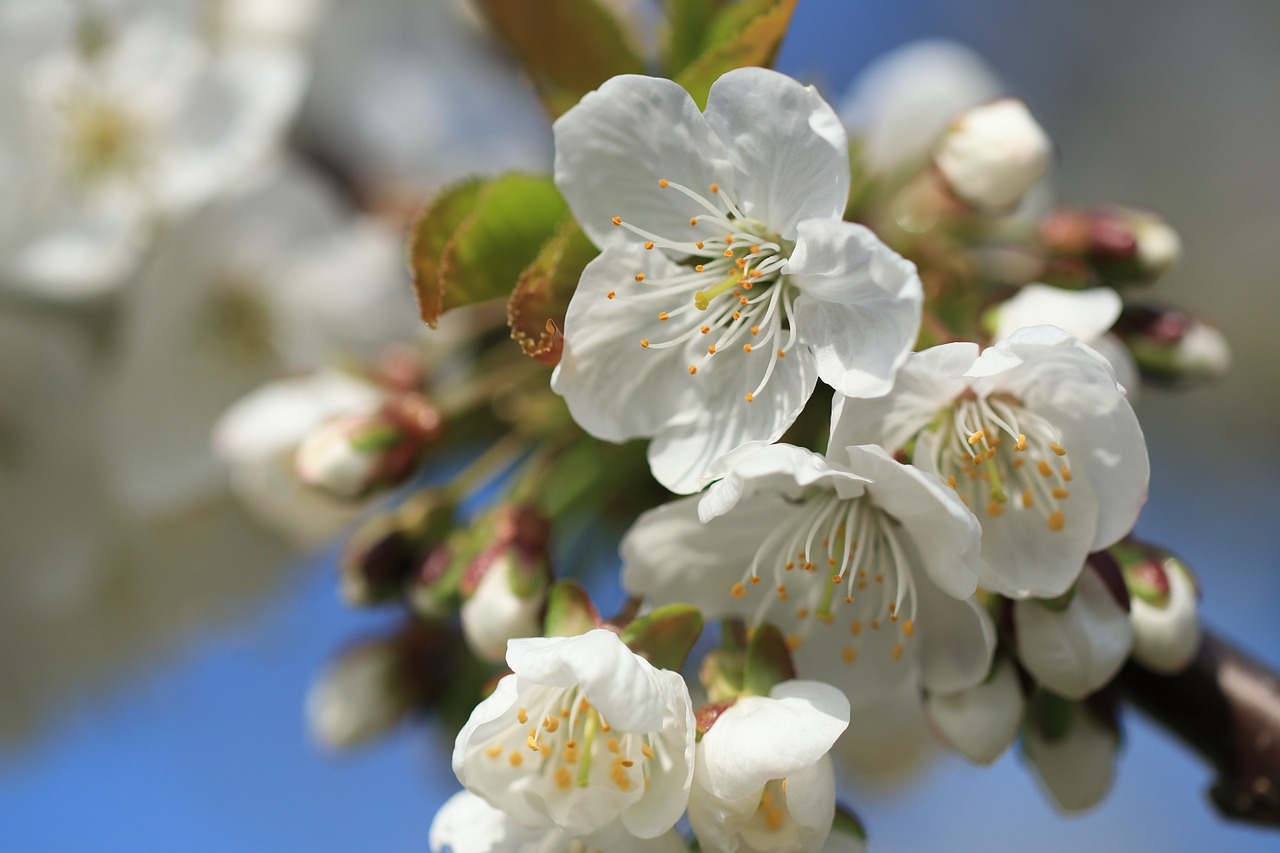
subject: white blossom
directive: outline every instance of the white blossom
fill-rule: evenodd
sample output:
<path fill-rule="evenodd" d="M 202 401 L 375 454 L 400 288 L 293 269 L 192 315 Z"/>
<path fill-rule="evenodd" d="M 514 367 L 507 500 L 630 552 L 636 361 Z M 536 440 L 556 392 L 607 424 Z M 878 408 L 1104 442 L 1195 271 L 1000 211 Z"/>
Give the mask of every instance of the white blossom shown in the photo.
<path fill-rule="evenodd" d="M 1059 596 L 1074 584 L 1087 554 L 1115 543 L 1130 530 L 1146 497 L 1149 463 L 1141 429 L 1106 360 L 1070 335 L 1050 325 L 1025 328 L 981 352 L 973 342 L 944 344 L 915 354 L 902 369 L 893 393 L 878 399 L 849 402 L 837 398 L 838 427 L 833 431 L 832 445 L 876 442 L 896 450 L 915 440 L 912 461 L 955 489 L 982 522 L 982 587 L 1013 598 Z"/>
<path fill-rule="evenodd" d="M 1199 650 L 1203 637 L 1198 614 L 1198 592 L 1194 582 L 1186 570 L 1174 560 L 1166 560 L 1161 568 L 1168 587 L 1167 594 L 1158 601 L 1149 601 L 1140 594 L 1131 594 L 1129 617 L 1133 628 L 1133 658 L 1148 668 L 1161 673 L 1173 674 L 1184 670 L 1191 662 Z"/>
<path fill-rule="evenodd" d="M 819 851 L 827 838 L 835 811 L 834 778 L 829 750 L 849 723 L 849 702 L 839 690 L 821 682 L 789 681 L 776 685 L 767 696 L 742 696 L 720 714 L 698 743 L 696 767 L 689 805 L 690 822 L 703 850 L 724 853 L 735 851 Z"/>
<path fill-rule="evenodd" d="M 1115 728 L 1100 721 L 1085 705 L 1070 702 L 1063 710 L 1064 719 L 1060 720 L 1061 730 L 1049 734 L 1030 724 L 1024 734 L 1024 750 L 1043 786 L 1057 807 L 1065 812 L 1080 812 L 1094 807 L 1105 797 L 1113 782 L 1115 759 L 1120 744 L 1119 733 Z"/>
<path fill-rule="evenodd" d="M 610 442 L 652 436 L 648 457 L 656 478 L 671 490 L 687 494 L 702 487 L 704 474 L 718 458 L 751 441 L 775 441 L 798 416 L 819 378 L 851 397 L 883 394 L 909 351 L 919 325 L 922 289 L 914 268 L 861 226 L 841 221 L 850 185 L 846 136 L 836 114 L 812 89 L 769 70 L 750 68 L 729 72 L 714 83 L 703 115 L 687 92 L 671 81 L 638 76 L 614 77 L 556 121 L 556 182 L 584 231 L 604 251 L 585 270 L 565 316 L 565 350 L 551 382 L 585 430 Z"/>
<path fill-rule="evenodd" d="M 934 155 L 934 164 L 953 193 L 962 200 L 982 210 L 1001 211 L 1014 206 L 1047 172 L 1052 156 L 1052 143 L 1022 101 L 1004 98 L 971 109 L 955 119 L 942 138 Z"/>
<path fill-rule="evenodd" d="M 526 827 L 554 827 L 573 837 L 587 836 L 617 821 L 630 833 L 642 838 L 656 838 L 671 829 L 685 810 L 694 768 L 694 723 L 688 689 L 679 673 L 656 669 L 607 630 L 596 629 L 574 637 L 514 639 L 508 645 L 507 661 L 513 672 L 499 682 L 494 692 L 478 705 L 456 739 L 452 768 L 463 785 Z"/>
<path fill-rule="evenodd" d="M 878 702 L 904 681 L 950 693 L 978 683 L 985 677 L 994 645 L 994 630 L 986 613 L 972 597 L 978 577 L 978 527 L 955 495 L 930 476 L 893 460 L 879 446 L 840 447 L 828 458 L 790 445 L 771 445 L 743 455 L 704 496 L 679 499 L 641 515 L 622 541 L 624 587 L 659 604 L 684 601 L 698 606 L 708 618 L 743 617 L 751 624 L 774 623 L 788 639 L 800 677 L 825 680 L 842 688 L 856 706 Z"/>

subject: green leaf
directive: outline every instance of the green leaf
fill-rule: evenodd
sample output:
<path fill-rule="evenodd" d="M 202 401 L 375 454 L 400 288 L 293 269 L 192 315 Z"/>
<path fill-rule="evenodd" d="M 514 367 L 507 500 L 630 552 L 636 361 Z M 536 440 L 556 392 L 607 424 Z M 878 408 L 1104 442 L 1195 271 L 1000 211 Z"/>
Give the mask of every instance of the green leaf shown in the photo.
<path fill-rule="evenodd" d="M 727 8 L 715 19 L 707 38 L 707 47 L 699 57 L 676 77 L 676 81 L 689 91 L 700 107 L 705 107 L 709 87 L 724 73 L 739 67 L 771 65 L 783 38 L 788 30 L 797 0 L 741 0 Z"/>
<path fill-rule="evenodd" d="M 621 74 L 646 72 L 645 63 L 636 51 L 626 28 L 596 0 L 479 0 L 479 6 L 496 33 L 522 63 L 538 89 L 545 107 L 552 117 L 559 116 L 586 94 L 611 77 Z"/>
<path fill-rule="evenodd" d="M 568 211 L 550 177 L 512 173 L 488 180 L 471 179 L 445 189 L 419 217 L 410 236 L 408 252 L 414 287 L 423 321 L 434 328 L 443 311 L 510 295 L 524 269 L 534 259 Z"/>
<path fill-rule="evenodd" d="M 667 19 L 666 41 L 663 51 L 663 65 L 668 75 L 674 76 L 691 64 L 704 50 L 711 24 L 716 14 L 724 4 L 725 0 L 668 0 L 665 4 Z"/>
<path fill-rule="evenodd" d="M 569 218 L 560 225 L 554 237 L 545 244 L 532 264 L 522 272 L 508 304 L 508 320 L 512 336 L 528 355 L 549 366 L 555 366 L 559 361 L 563 345 L 562 331 L 567 307 L 585 266 L 598 255 L 598 250 L 583 233 L 575 221 Z"/>
<path fill-rule="evenodd" d="M 768 696 L 773 687 L 782 682 L 796 678 L 795 670 L 786 641 L 779 629 L 770 623 L 764 623 L 756 628 L 748 641 L 743 686 L 744 692 L 755 695 Z"/>
<path fill-rule="evenodd" d="M 657 609 L 633 621 L 621 632 L 620 639 L 633 651 L 645 658 L 656 667 L 677 671 L 681 669 L 688 654 L 704 627 L 704 619 L 698 608 L 685 604 L 671 604 Z"/>

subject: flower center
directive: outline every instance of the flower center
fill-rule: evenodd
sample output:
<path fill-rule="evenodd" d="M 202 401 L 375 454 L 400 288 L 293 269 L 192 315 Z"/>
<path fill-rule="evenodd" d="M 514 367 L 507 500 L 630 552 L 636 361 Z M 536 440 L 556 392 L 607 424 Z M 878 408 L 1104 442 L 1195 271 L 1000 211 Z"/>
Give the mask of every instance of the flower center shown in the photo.
<path fill-rule="evenodd" d="M 758 351 L 768 351 L 768 363 L 760 382 L 743 396 L 750 403 L 767 387 L 777 362 L 797 344 L 793 318 L 795 293 L 783 282 L 782 273 L 793 246 L 769 232 L 763 224 L 745 217 L 729 195 L 715 183 L 709 185 L 709 197 L 675 182 L 660 178 L 659 185 L 663 190 L 680 192 L 690 200 L 690 226 L 704 230 L 706 235 L 695 241 L 677 240 L 652 233 L 614 216 L 613 223 L 643 237 L 646 250 L 662 249 L 680 259 L 680 272 L 661 278 L 651 278 L 640 272 L 633 277 L 636 283 L 671 294 L 672 308 L 657 315 L 662 323 L 697 311 L 701 321 L 667 340 L 644 338 L 639 344 L 648 350 L 683 346 L 702 336 L 708 340 L 705 355 L 687 368 L 690 376 L 696 375 L 714 356 L 727 354 L 740 344 L 741 358 Z M 626 292 L 609 291 L 608 298 L 625 297 Z"/>
<path fill-rule="evenodd" d="M 483 751 L 493 762 L 503 761 L 514 771 L 523 773 L 526 760 L 535 762 L 538 774 L 563 792 L 604 781 L 625 793 L 639 787 L 646 790 L 649 783 L 648 763 L 656 757 L 655 740 L 650 734 L 617 733 L 576 687 L 571 689 L 542 688 L 526 698 L 540 701 L 540 708 L 519 707 L 514 716 L 514 722 Z"/>
<path fill-rule="evenodd" d="M 913 638 L 915 631 L 916 594 L 910 566 L 915 547 L 903 534 L 900 523 L 864 497 L 843 500 L 833 493 L 821 493 L 802 501 L 802 508 L 768 534 L 743 578 L 730 589 L 735 600 L 745 598 L 761 581 L 761 572 L 772 573 L 773 595 L 763 595 L 752 620 L 754 625 L 766 621 L 796 627 L 786 638 L 793 651 L 802 646 L 815 623 L 825 626 L 847 623 L 848 633 L 838 648 L 842 664 L 854 664 L 858 657 L 858 647 L 865 630 L 879 631 L 882 625 L 901 622 L 903 638 Z M 905 652 L 901 641 L 890 646 L 890 659 L 896 663 Z"/>
<path fill-rule="evenodd" d="M 137 121 L 117 105 L 91 94 L 78 94 L 72 96 L 65 108 L 66 133 L 65 150 L 69 170 L 74 179 L 83 185 L 92 185 L 114 175 L 131 173 L 141 166 L 140 128 Z"/>
<path fill-rule="evenodd" d="M 938 437 L 931 449 L 936 471 L 973 511 L 984 508 L 989 517 L 998 517 L 1007 512 L 1039 512 L 1052 532 L 1064 530 L 1066 519 L 1062 503 L 1071 495 L 1066 485 L 1072 478 L 1069 460 L 1058 430 L 1052 424 L 1011 397 L 966 395 L 943 413 L 932 428 Z"/>

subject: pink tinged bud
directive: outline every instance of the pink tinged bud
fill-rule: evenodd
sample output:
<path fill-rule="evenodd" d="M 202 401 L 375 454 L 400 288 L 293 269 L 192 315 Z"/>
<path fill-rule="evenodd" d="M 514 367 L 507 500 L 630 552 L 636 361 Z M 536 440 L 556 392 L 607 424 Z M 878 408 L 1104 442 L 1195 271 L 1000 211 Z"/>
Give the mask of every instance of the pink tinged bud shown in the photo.
<path fill-rule="evenodd" d="M 1189 569 L 1177 558 L 1159 548 L 1130 540 L 1109 549 L 1121 566 L 1132 599 L 1130 617 L 1134 633 L 1133 658 L 1149 669 L 1164 674 L 1176 674 L 1186 669 L 1194 659 L 1202 640 L 1202 630 L 1198 617 L 1198 590 Z"/>
<path fill-rule="evenodd" d="M 1104 279 L 1111 282 L 1129 284 L 1149 283 L 1161 277 L 1180 260 L 1182 250 L 1179 235 L 1163 218 L 1151 212 L 1123 207 L 1113 207 L 1094 210 L 1059 210 L 1046 217 L 1040 227 L 1041 244 L 1054 256 L 1082 259 Z"/>
<path fill-rule="evenodd" d="M 1144 379 L 1163 385 L 1182 386 L 1221 379 L 1229 369 L 1231 360 L 1230 349 L 1222 333 L 1204 321 L 1180 309 L 1135 305 L 1126 307 L 1115 329 L 1135 358 Z"/>
<path fill-rule="evenodd" d="M 463 632 L 469 647 L 475 655 L 483 660 L 498 663 L 505 659 L 508 640 L 540 635 L 542 624 L 541 613 L 545 596 L 545 574 L 541 575 L 544 583 L 540 589 L 528 590 L 531 594 L 524 596 L 517 594 L 517 571 L 514 558 L 508 554 L 491 565 L 468 599 L 463 602 L 460 613 Z"/>
<path fill-rule="evenodd" d="M 953 194 L 961 200 L 982 212 L 998 213 L 1011 209 L 1047 172 L 1052 157 L 1052 143 L 1022 101 L 1004 98 L 973 108 L 956 119 L 944 134 L 934 155 L 934 164 Z"/>
<path fill-rule="evenodd" d="M 368 606 L 399 599 L 420 583 L 414 578 L 423 565 L 438 550 L 453 526 L 454 504 L 436 490 L 424 490 L 408 497 L 400 506 L 371 518 L 351 536 L 340 563 L 341 593 L 344 601 L 353 606 Z M 457 577 L 441 572 L 439 577 L 432 577 L 432 589 L 447 587 L 450 597 L 456 595 Z"/>

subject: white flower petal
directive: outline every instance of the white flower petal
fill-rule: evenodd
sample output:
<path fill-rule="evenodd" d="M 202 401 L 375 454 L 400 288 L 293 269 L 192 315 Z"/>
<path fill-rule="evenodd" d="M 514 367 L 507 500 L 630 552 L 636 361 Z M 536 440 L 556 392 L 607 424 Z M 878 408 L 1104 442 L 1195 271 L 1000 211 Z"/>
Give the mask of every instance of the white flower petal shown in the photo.
<path fill-rule="evenodd" d="M 1059 809 L 1069 813 L 1087 810 L 1101 802 L 1111 787 L 1116 756 L 1119 746 L 1119 736 L 1116 731 L 1097 720 L 1081 705 L 1073 708 L 1067 733 L 1056 740 L 1049 740 L 1036 730 L 1028 730 L 1024 742 L 1026 753 L 1045 788 Z"/>
<path fill-rule="evenodd" d="M 995 338 L 1004 339 L 1023 327 L 1042 325 L 1056 326 L 1087 343 L 1092 343 L 1108 331 L 1119 317 L 1123 304 L 1118 294 L 1111 288 L 1099 287 L 1082 290 L 1068 290 L 1033 282 L 1021 288 L 1014 297 L 1001 304 L 996 311 L 996 325 L 993 333 Z"/>
<path fill-rule="evenodd" d="M 925 715 L 931 727 L 941 740 L 958 753 L 979 764 L 991 764 L 1016 741 L 1021 728 L 1025 703 L 1019 684 L 1015 666 L 1010 661 L 998 661 L 989 679 L 979 685 L 950 694 L 930 693 L 925 702 Z"/>
<path fill-rule="evenodd" d="M 659 312 L 673 310 L 672 298 L 633 280 L 638 272 L 656 278 L 677 269 L 662 255 L 634 245 L 607 249 L 586 267 L 570 305 L 565 319 L 565 344 L 562 358 L 552 377 L 552 389 L 564 397 L 574 420 L 591 434 L 608 441 L 621 442 L 634 437 L 654 435 L 674 423 L 691 420 L 699 413 L 698 390 L 686 368 L 703 354 L 701 341 L 693 338 L 685 345 L 662 349 L 641 347 L 642 338 L 658 341 L 676 338 L 698 325 L 698 317 L 688 312 L 664 323 L 658 319 Z"/>
<path fill-rule="evenodd" d="M 920 681 L 928 690 L 943 693 L 955 692 L 975 686 L 984 680 L 989 671 L 996 644 L 995 629 L 986 611 L 974 597 L 959 602 L 947 595 L 922 577 L 916 582 L 919 601 L 916 619 L 919 648 Z"/>
<path fill-rule="evenodd" d="M 694 377 L 686 375 L 675 380 L 686 382 L 698 391 L 698 401 L 685 413 L 693 419 L 673 423 L 656 435 L 647 452 L 654 478 L 675 493 L 691 493 L 705 486 L 708 472 L 717 468 L 720 459 L 749 444 L 776 441 L 795 421 L 815 389 L 818 373 L 813 356 L 804 347 L 796 347 L 784 358 L 777 359 L 767 386 L 749 402 L 744 397 L 758 386 L 772 358 L 768 352 L 747 353 L 730 351 L 716 357 Z"/>
<path fill-rule="evenodd" d="M 737 172 L 736 193 L 745 216 L 765 223 L 785 239 L 794 239 L 797 226 L 807 218 L 840 219 L 847 203 L 850 182 L 847 135 L 837 115 L 812 86 L 804 86 L 782 74 L 763 68 L 740 68 L 724 74 L 710 87 L 705 120 L 722 141 Z"/>
<path fill-rule="evenodd" d="M 797 498 L 810 486 L 824 486 L 846 499 L 858 497 L 865 492 L 866 478 L 832 466 L 826 458 L 807 449 L 785 444 L 763 446 L 751 454 L 742 456 L 734 467 L 703 496 L 699 509 L 699 517 L 705 521 L 721 516 L 733 509 L 745 498 L 765 493 Z"/>
<path fill-rule="evenodd" d="M 616 215 L 640 228 L 687 241 L 698 240 L 696 229 L 688 225 L 688 199 L 676 190 L 659 188 L 658 181 L 662 177 L 703 193 L 712 182 L 733 193 L 733 178 L 724 147 L 684 88 L 669 80 L 625 74 L 612 78 L 559 118 L 553 126 L 556 148 L 555 181 L 585 233 L 601 248 L 616 241 L 632 241 L 634 236 L 611 225 Z"/>
<path fill-rule="evenodd" d="M 795 304 L 797 326 L 801 331 L 802 341 L 813 348 L 820 378 L 844 395 L 870 397 L 886 394 L 893 386 L 894 374 L 907 360 L 919 329 L 923 290 L 913 264 L 895 254 L 864 227 L 835 220 L 811 220 L 801 223 L 799 240 L 787 267 L 787 280 L 802 291 Z"/>
<path fill-rule="evenodd" d="M 1140 596 L 1132 595 L 1130 617 L 1134 632 L 1133 658 L 1146 667 L 1160 673 L 1173 674 L 1183 671 L 1194 659 L 1202 641 L 1202 629 L 1198 618 L 1197 589 L 1186 571 L 1172 561 L 1166 561 L 1164 569 L 1170 591 L 1165 608 L 1158 607 L 1143 600 Z"/>
<path fill-rule="evenodd" d="M 1132 647 L 1133 631 L 1128 616 L 1096 572 L 1088 570 L 1082 572 L 1070 604 L 1064 611 L 1058 612 L 1036 601 L 1015 601 L 1013 613 L 1019 659 L 1038 681 L 1059 695 L 1073 699 L 1083 698 L 1109 682 L 1122 666 Z"/>
<path fill-rule="evenodd" d="M 810 767 L 826 754 L 849 723 L 849 701 L 840 691 L 831 685 L 810 681 L 789 681 L 776 686 L 769 697 L 743 696 L 721 714 L 702 740 L 700 759 L 707 762 L 709 789 L 715 796 L 726 799 L 736 799 L 761 790 L 767 781 L 787 778 Z"/>
<path fill-rule="evenodd" d="M 518 824 L 505 813 L 469 791 L 464 790 L 455 794 L 442 806 L 433 819 L 429 832 L 428 842 L 431 853 L 441 853 L 446 849 L 453 853 L 533 853 L 538 850 L 539 842 L 549 833 L 548 829 L 529 829 Z"/>
<path fill-rule="evenodd" d="M 979 348 L 975 343 L 957 342 L 933 347 L 911 355 L 897 374 L 893 392 L 890 396 L 868 399 L 847 399 L 839 393 L 834 397 L 829 446 L 835 448 L 868 444 L 879 444 L 895 452 L 925 424 L 929 423 L 940 409 L 965 390 L 967 383 L 961 377 L 978 356 Z"/>

